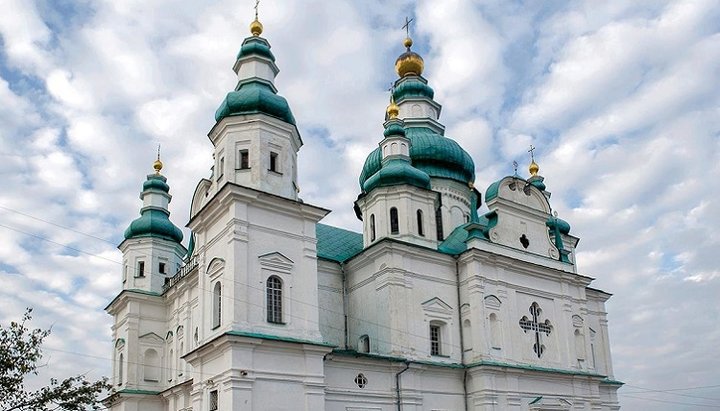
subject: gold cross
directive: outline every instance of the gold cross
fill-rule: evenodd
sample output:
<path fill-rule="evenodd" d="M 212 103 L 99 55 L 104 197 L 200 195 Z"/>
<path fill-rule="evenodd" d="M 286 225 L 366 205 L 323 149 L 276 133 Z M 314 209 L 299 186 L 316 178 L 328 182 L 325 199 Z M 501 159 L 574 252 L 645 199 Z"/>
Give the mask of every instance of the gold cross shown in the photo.
<path fill-rule="evenodd" d="M 258 12 L 259 4 L 260 0 L 256 0 L 255 3 L 254 10 L 255 8 L 255 20 L 258 20 Z"/>
<path fill-rule="evenodd" d="M 534 161 L 534 150 L 536 149 L 531 143 L 530 148 L 528 151 L 531 155 L 531 160 Z"/>

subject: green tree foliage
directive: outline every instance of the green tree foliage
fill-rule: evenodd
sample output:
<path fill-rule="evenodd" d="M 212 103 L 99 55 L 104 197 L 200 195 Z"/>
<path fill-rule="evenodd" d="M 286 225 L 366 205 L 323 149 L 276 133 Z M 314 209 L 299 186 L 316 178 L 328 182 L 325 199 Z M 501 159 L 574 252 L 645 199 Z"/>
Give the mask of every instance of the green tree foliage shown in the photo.
<path fill-rule="evenodd" d="M 11 322 L 10 326 L 6 327 L 0 324 L 0 411 L 71 411 L 98 410 L 103 408 L 98 396 L 103 392 L 110 389 L 107 378 L 94 382 L 88 381 L 84 375 L 71 377 L 61 381 L 51 377 L 49 385 L 34 391 L 28 391 L 25 386 L 25 377 L 29 375 L 38 375 L 38 362 L 42 357 L 41 346 L 44 339 L 50 334 L 50 330 L 30 329 L 25 326 L 31 319 L 31 308 L 25 312 L 21 322 Z"/>

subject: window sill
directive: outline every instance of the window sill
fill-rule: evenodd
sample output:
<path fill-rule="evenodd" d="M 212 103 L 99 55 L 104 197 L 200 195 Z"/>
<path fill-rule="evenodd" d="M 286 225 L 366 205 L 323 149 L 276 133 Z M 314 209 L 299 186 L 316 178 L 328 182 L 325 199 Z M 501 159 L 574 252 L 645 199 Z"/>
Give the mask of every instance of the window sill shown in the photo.
<path fill-rule="evenodd" d="M 280 172 L 274 170 L 268 169 L 268 172 L 275 175 L 280 176 L 281 176 L 284 174 Z"/>
<path fill-rule="evenodd" d="M 284 326 L 288 324 L 284 322 L 279 322 L 267 321 L 267 323 L 275 325 L 280 325 Z"/>
<path fill-rule="evenodd" d="M 236 168 L 235 171 L 249 171 L 252 169 L 249 167 L 245 168 Z"/>
<path fill-rule="evenodd" d="M 435 354 L 431 354 L 431 357 L 444 358 L 448 358 L 449 360 L 450 356 L 449 355 Z"/>
<path fill-rule="evenodd" d="M 211 331 L 214 331 L 220 328 L 220 325 L 217 325 L 213 327 L 212 326 Z"/>

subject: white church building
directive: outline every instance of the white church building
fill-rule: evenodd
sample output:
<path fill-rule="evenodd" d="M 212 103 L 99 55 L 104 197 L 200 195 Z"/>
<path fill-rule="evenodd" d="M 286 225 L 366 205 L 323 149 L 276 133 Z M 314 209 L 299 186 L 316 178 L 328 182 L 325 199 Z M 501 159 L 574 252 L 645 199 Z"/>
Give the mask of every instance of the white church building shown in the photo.
<path fill-rule="evenodd" d="M 527 178 L 515 172 L 482 191 L 473 185 L 476 167 L 467 152 L 445 134 L 434 92 L 423 75 L 423 61 L 408 38 L 395 66 L 398 75 L 386 113 L 378 110 L 378 121 L 385 117 L 384 132 L 363 166 L 355 209 L 364 229 L 358 233 L 320 223 L 330 210 L 303 202 L 298 196 L 298 153 L 303 143 L 289 105 L 273 84 L 279 68 L 256 18 L 233 66 L 239 81 L 218 108 L 209 138 L 215 148 L 213 174 L 196 185 L 187 226 L 192 233 L 185 247 L 181 230 L 169 220 L 170 189 L 158 159 L 143 185 L 141 216 L 130 224 L 119 247 L 123 254 L 122 289 L 105 310 L 113 317 L 113 393 L 105 402 L 112 411 L 195 411 L 232 410 L 305 411 L 619 410 L 616 391 L 622 384 L 613 378 L 605 304 L 611 294 L 590 287 L 593 279 L 576 271 L 576 238 L 569 224 L 556 216 L 537 164 L 532 160 Z"/>

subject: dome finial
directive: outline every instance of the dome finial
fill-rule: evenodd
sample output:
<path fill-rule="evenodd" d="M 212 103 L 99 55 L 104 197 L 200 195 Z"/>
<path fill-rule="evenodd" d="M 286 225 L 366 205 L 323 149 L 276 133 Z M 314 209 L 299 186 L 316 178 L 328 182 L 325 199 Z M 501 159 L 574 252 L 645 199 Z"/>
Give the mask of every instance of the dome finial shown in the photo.
<path fill-rule="evenodd" d="M 539 171 L 539 166 L 534 160 L 534 150 L 536 149 L 531 143 L 529 151 L 528 149 L 528 151 L 531 155 L 531 163 L 529 166 L 529 171 L 531 175 L 533 177 L 537 175 Z"/>
<path fill-rule="evenodd" d="M 406 30 L 406 37 L 403 43 L 406 48 L 406 52 L 399 56 L 395 63 L 396 71 L 400 77 L 404 77 L 407 75 L 421 75 L 424 67 L 424 60 L 416 53 L 411 51 L 411 48 L 413 41 L 409 35 L 410 23 L 414 21 L 406 16 L 405 23 L 402 28 Z"/>
<path fill-rule="evenodd" d="M 156 174 L 160 174 L 161 169 L 163 168 L 163 164 L 160 159 L 160 144 L 158 144 L 157 158 L 155 162 L 153 164 L 153 169 L 155 170 Z"/>
<path fill-rule="evenodd" d="M 253 36 L 260 36 L 260 33 L 261 35 L 263 30 L 263 26 L 259 21 L 258 16 L 258 12 L 259 4 L 260 0 L 256 0 L 254 8 L 255 10 L 255 17 L 254 21 L 250 24 L 250 31 Z"/>

